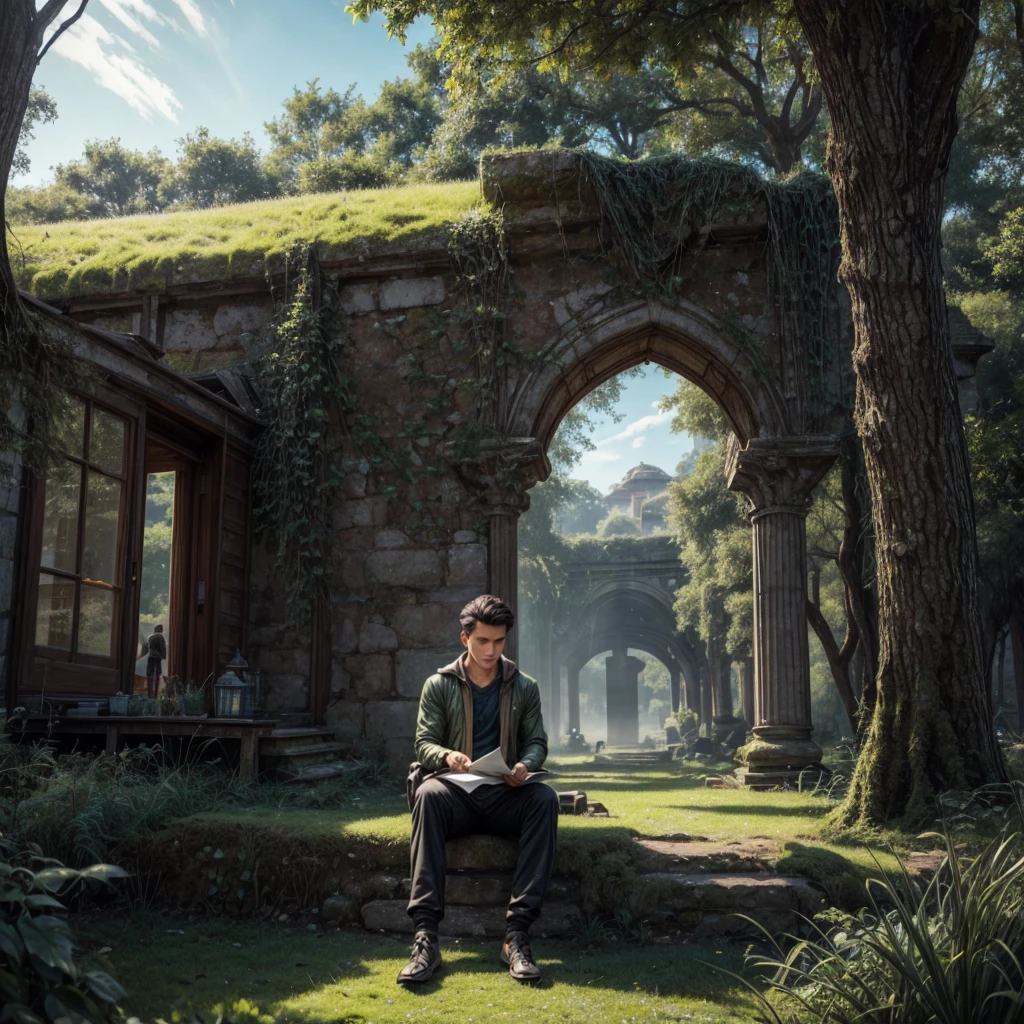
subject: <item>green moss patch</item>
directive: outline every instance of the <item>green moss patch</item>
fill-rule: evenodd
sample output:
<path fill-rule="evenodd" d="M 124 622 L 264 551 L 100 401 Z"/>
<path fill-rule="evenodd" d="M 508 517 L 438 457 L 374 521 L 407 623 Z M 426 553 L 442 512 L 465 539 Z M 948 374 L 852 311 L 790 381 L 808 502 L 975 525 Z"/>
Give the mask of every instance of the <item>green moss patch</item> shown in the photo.
<path fill-rule="evenodd" d="M 481 201 L 476 181 L 314 195 L 167 214 L 19 227 L 11 246 L 12 260 L 20 286 L 46 300 L 106 292 L 163 288 L 169 284 L 257 274 L 277 268 L 292 245 L 299 242 L 319 243 L 327 260 L 367 254 L 372 250 L 446 244 L 443 229 Z"/>

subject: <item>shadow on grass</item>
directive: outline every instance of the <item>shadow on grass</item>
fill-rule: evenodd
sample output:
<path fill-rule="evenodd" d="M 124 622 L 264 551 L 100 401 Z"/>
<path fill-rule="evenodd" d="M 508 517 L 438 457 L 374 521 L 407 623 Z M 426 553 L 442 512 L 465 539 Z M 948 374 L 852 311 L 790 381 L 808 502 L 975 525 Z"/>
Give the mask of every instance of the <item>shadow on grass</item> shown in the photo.
<path fill-rule="evenodd" d="M 819 807 L 812 804 L 791 807 L 757 803 L 730 804 L 726 803 L 716 803 L 711 805 L 689 804 L 673 804 L 662 809 L 675 811 L 705 813 L 712 811 L 716 814 L 756 817 L 771 815 L 777 816 L 796 817 L 804 816 L 817 818 L 827 814 L 832 809 L 824 804 Z"/>
<path fill-rule="evenodd" d="M 435 978 L 421 987 L 399 986 L 395 979 L 408 954 L 409 942 L 355 931 L 312 933 L 267 923 L 212 920 L 195 922 L 148 913 L 128 918 L 94 917 L 76 929 L 85 950 L 101 950 L 131 995 L 129 1010 L 144 1020 L 224 1016 L 236 1024 L 268 1024 L 286 1019 L 311 1023 L 372 1020 L 381 1024 L 403 1021 L 413 1011 L 437 1022 L 484 1021 L 503 1016 L 526 1020 L 556 1019 L 547 1008 L 559 1004 L 558 1020 L 610 1020 L 643 1015 L 679 1019 L 695 1011 L 707 1021 L 735 1020 L 733 1009 L 750 1010 L 750 999 L 739 982 L 707 966 L 741 972 L 743 949 L 723 945 L 638 947 L 614 944 L 590 950 L 575 942 L 535 939 L 534 952 L 546 975 L 538 985 L 522 985 L 511 979 L 499 959 L 498 941 L 443 942 L 444 966 Z"/>

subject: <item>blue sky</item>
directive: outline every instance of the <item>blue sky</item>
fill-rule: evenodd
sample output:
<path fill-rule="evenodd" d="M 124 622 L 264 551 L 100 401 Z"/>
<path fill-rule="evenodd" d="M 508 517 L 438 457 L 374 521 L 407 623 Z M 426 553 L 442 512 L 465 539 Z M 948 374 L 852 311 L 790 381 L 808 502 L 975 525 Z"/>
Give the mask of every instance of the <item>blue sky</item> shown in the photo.
<path fill-rule="evenodd" d="M 660 367 L 652 365 L 644 368 L 643 375 L 626 380 L 618 409 L 623 418 L 617 424 L 609 419 L 601 422 L 591 437 L 597 447 L 585 454 L 571 476 L 586 480 L 604 494 L 638 463 L 644 462 L 655 465 L 672 475 L 681 457 L 693 447 L 689 434 L 673 434 L 670 429 L 672 414 L 658 412 L 658 400 L 664 395 L 673 393 L 678 387 L 679 377 L 674 374 L 668 378 Z"/>
<path fill-rule="evenodd" d="M 90 0 L 86 15 L 49 51 L 35 77 L 56 99 L 59 116 L 54 124 L 39 127 L 29 149 L 32 171 L 14 184 L 39 184 L 51 178 L 51 166 L 80 156 L 85 140 L 117 137 L 130 148 L 176 154 L 176 139 L 202 125 L 219 137 L 239 137 L 248 130 L 265 149 L 263 122 L 274 117 L 293 88 L 315 78 L 341 92 L 352 83 L 368 99 L 375 97 L 384 81 L 406 75 L 408 48 L 388 38 L 380 20 L 355 24 L 343 9 L 347 0 Z M 671 434 L 668 415 L 657 412 L 658 398 L 675 390 L 678 378 L 668 379 L 660 368 L 653 366 L 627 382 L 620 407 L 621 422 L 602 421 L 592 435 L 597 447 L 585 456 L 573 474 L 605 492 L 639 461 L 650 462 L 670 472 L 693 443 L 688 436 Z M 424 22 L 409 35 L 409 47 L 432 38 L 431 24 Z"/>
<path fill-rule="evenodd" d="M 118 137 L 129 148 L 147 150 L 156 146 L 169 157 L 176 153 L 176 139 L 204 124 L 215 136 L 238 137 L 248 130 L 264 148 L 263 122 L 276 116 L 292 88 L 315 78 L 341 92 L 354 82 L 367 99 L 376 96 L 383 81 L 407 75 L 406 49 L 396 40 L 389 41 L 380 19 L 355 25 L 343 9 L 347 0 L 90 0 L 85 16 L 54 45 L 38 68 L 35 81 L 56 97 L 59 116 L 55 124 L 39 127 L 29 150 L 32 165 L 30 173 L 13 184 L 39 184 L 52 177 L 50 167 L 81 155 L 86 139 Z M 430 40 L 432 28 L 426 21 L 410 34 L 409 46 Z"/>

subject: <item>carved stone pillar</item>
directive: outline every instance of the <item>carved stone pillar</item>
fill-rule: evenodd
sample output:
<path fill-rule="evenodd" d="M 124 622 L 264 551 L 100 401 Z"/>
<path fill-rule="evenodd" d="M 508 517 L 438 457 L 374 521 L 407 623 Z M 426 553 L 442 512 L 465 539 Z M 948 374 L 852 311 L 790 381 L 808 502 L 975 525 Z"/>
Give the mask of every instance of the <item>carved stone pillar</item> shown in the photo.
<path fill-rule="evenodd" d="M 488 588 L 490 593 L 502 599 L 516 612 L 518 607 L 518 517 L 529 503 L 524 493 L 521 501 L 505 500 L 488 503 Z M 518 632 L 513 628 L 507 639 L 504 652 L 506 657 L 516 661 Z"/>
<path fill-rule="evenodd" d="M 754 676 L 753 657 L 743 659 L 742 671 L 743 717 L 749 729 L 755 725 L 754 710 Z"/>
<path fill-rule="evenodd" d="M 700 699 L 698 712 L 699 716 L 699 726 L 700 734 L 707 738 L 713 738 L 712 717 L 712 695 L 709 672 L 707 666 L 701 666 L 699 673 Z"/>
<path fill-rule="evenodd" d="M 549 744 L 552 749 L 557 748 L 563 731 L 561 714 L 562 710 L 561 665 L 560 660 L 555 649 L 555 645 L 551 644 L 548 660 L 549 668 L 549 687 L 550 693 L 549 714 L 545 719 L 545 728 L 548 734 Z"/>
<path fill-rule="evenodd" d="M 488 516 L 488 591 L 501 598 L 515 611 L 518 605 L 518 518 L 529 506 L 528 490 L 533 484 L 549 476 L 550 466 L 540 445 L 532 437 L 483 440 L 476 457 L 453 459 L 463 481 L 476 493 Z M 517 631 L 513 629 L 506 643 L 505 655 L 514 661 L 517 653 Z"/>
<path fill-rule="evenodd" d="M 672 714 L 676 714 L 679 710 L 680 706 L 681 692 L 681 674 L 678 666 L 670 666 L 669 670 L 670 678 L 670 701 Z"/>
<path fill-rule="evenodd" d="M 795 779 L 801 771 L 820 770 L 821 750 L 812 738 L 809 663 L 806 614 L 807 576 L 805 519 L 813 489 L 834 462 L 839 449 L 837 438 L 829 436 L 811 437 L 753 438 L 743 450 L 734 445 L 729 453 L 728 486 L 748 496 L 753 534 L 754 674 L 754 740 L 746 749 L 747 767 L 738 772 L 745 784 L 765 789 Z"/>
<path fill-rule="evenodd" d="M 642 660 L 628 655 L 624 648 L 613 648 L 612 656 L 606 659 L 607 711 L 607 746 L 637 745 L 639 741 L 639 676 L 646 664 Z"/>
<path fill-rule="evenodd" d="M 700 679 L 697 671 L 691 667 L 684 671 L 684 676 L 686 705 L 687 709 L 693 712 L 699 719 L 701 712 Z"/>
<path fill-rule="evenodd" d="M 731 661 L 726 655 L 718 655 L 710 659 L 710 676 L 712 700 L 712 719 L 714 737 L 718 738 L 734 731 L 741 721 L 735 716 L 731 682 Z"/>
<path fill-rule="evenodd" d="M 580 730 L 580 709 L 579 686 L 580 666 L 569 664 L 567 668 L 568 723 L 569 732 L 573 729 Z"/>

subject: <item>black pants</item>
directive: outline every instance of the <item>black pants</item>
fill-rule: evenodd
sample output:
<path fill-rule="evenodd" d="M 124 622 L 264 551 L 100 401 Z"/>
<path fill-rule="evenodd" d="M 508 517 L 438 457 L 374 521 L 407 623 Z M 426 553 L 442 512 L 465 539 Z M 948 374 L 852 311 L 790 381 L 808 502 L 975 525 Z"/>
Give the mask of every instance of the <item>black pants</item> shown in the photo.
<path fill-rule="evenodd" d="M 154 698 L 158 696 L 159 681 L 161 676 L 162 662 L 162 658 L 150 655 L 147 661 L 147 691 L 149 697 Z"/>
<path fill-rule="evenodd" d="M 517 862 L 507 914 L 507 929 L 527 931 L 539 914 L 547 890 L 555 856 L 558 812 L 557 792 L 545 784 L 534 782 L 515 787 L 506 784 L 482 785 L 470 792 L 436 777 L 423 783 L 417 792 L 412 813 L 411 871 L 411 895 L 408 912 L 418 927 L 436 925 L 444 915 L 446 840 L 482 833 L 519 839 Z"/>

